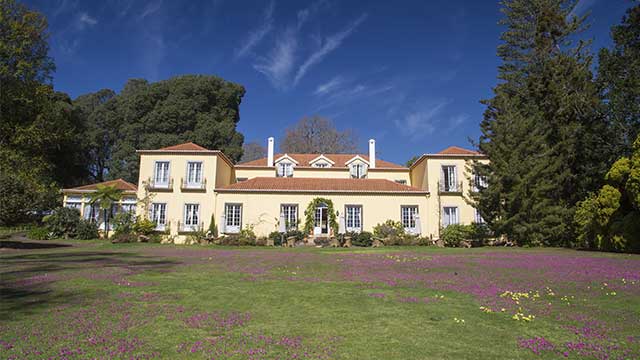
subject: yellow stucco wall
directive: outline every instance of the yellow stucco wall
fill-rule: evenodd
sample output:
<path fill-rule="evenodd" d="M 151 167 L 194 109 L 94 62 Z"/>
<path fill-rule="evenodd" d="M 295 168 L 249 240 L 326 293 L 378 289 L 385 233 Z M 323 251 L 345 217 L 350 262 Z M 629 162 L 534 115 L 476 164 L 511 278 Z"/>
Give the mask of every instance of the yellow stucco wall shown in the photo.
<path fill-rule="evenodd" d="M 277 222 L 279 217 L 281 204 L 298 204 L 298 216 L 301 223 L 299 227 L 302 230 L 305 219 L 304 212 L 311 201 L 317 197 L 323 197 L 332 200 L 335 210 L 344 215 L 345 205 L 362 205 L 362 223 L 364 231 L 373 231 L 374 226 L 389 219 L 400 221 L 401 211 L 401 205 L 418 205 L 420 214 L 427 214 L 427 195 L 403 195 L 395 194 L 391 195 L 353 194 L 322 194 L 318 193 L 310 194 L 288 193 L 218 193 L 216 199 L 216 222 L 220 224 L 226 203 L 242 203 L 242 227 L 244 228 L 250 225 L 254 225 L 254 230 L 258 236 L 266 236 L 271 232 L 277 230 Z M 432 229 L 433 225 L 428 223 L 433 220 L 421 215 L 420 219 L 423 236 L 428 236 L 426 229 Z"/>
<path fill-rule="evenodd" d="M 167 203 L 166 223 L 170 230 L 170 235 L 177 236 L 179 231 L 178 225 L 184 223 L 184 210 L 185 204 L 199 204 L 200 226 L 206 230 L 210 223 L 210 218 L 213 213 L 215 204 L 214 188 L 216 183 L 225 184 L 231 181 L 231 169 L 226 163 L 219 165 L 218 156 L 214 154 L 141 154 L 138 190 L 138 198 L 142 200 L 145 196 L 145 183 L 152 178 L 156 161 L 170 161 L 169 177 L 174 180 L 171 190 L 151 190 L 149 194 L 151 203 Z M 206 186 L 204 190 L 187 190 L 181 189 L 180 180 L 186 176 L 187 161 L 203 161 L 203 176 L 206 181 Z M 148 210 L 141 205 L 137 207 L 137 215 L 148 216 Z"/>

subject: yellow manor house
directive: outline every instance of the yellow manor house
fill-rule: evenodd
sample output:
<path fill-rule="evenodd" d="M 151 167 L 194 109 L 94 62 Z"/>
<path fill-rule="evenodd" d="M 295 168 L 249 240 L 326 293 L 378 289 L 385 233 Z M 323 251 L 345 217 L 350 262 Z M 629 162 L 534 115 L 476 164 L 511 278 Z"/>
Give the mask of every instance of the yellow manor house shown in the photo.
<path fill-rule="evenodd" d="M 179 244 L 191 232 L 208 229 L 213 220 L 220 234 L 234 234 L 245 228 L 252 228 L 257 236 L 267 236 L 270 232 L 294 228 L 303 230 L 305 222 L 305 211 L 313 203 L 313 227 L 308 234 L 310 238 L 335 236 L 330 219 L 340 224 L 338 231 L 373 231 L 374 226 L 387 220 L 400 221 L 407 232 L 437 240 L 441 228 L 451 224 L 483 222 L 476 210 L 465 201 L 466 194 L 482 183 L 483 179 L 468 173 L 468 166 L 472 160 L 488 161 L 485 156 L 477 152 L 457 147 L 450 147 L 436 154 L 424 154 L 409 167 L 377 159 L 375 139 L 369 140 L 369 154 L 274 154 L 274 138 L 268 138 L 267 157 L 234 165 L 222 151 L 206 149 L 192 142 L 153 150 L 137 150 L 140 157 L 140 174 L 137 186 L 120 179 L 103 183 L 123 190 L 123 199 L 111 210 L 112 216 L 119 211 L 129 211 L 147 217 L 156 223 L 156 229 L 173 237 Z M 100 209 L 89 204 L 88 193 L 96 190 L 99 183 L 63 190 L 64 206 L 78 208 L 84 218 L 93 219 L 104 229 Z"/>

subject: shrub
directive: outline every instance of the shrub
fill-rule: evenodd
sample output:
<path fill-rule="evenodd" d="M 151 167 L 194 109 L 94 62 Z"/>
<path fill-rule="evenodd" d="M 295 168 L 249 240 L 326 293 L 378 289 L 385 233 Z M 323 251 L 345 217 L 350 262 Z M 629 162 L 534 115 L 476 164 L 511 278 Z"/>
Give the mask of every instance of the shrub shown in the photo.
<path fill-rule="evenodd" d="M 95 239 L 99 238 L 99 234 L 97 225 L 93 222 L 83 219 L 79 221 L 77 228 L 77 232 L 76 236 L 78 239 L 85 240 Z"/>
<path fill-rule="evenodd" d="M 207 234 L 209 237 L 216 238 L 218 237 L 218 230 L 216 225 L 215 224 L 215 220 L 214 215 L 212 215 L 209 227 Z"/>
<path fill-rule="evenodd" d="M 135 223 L 136 223 L 134 215 L 128 212 L 122 212 L 115 215 L 112 221 L 114 231 L 114 235 L 117 234 L 129 234 L 133 232 Z"/>
<path fill-rule="evenodd" d="M 46 227 L 38 226 L 34 226 L 29 230 L 28 234 L 28 238 L 35 240 L 45 240 L 49 239 L 50 232 L 49 231 Z"/>
<path fill-rule="evenodd" d="M 148 219 L 144 218 L 138 218 L 135 223 L 134 223 L 132 228 L 135 233 L 138 234 L 148 236 L 155 232 L 156 224 L 152 221 Z"/>
<path fill-rule="evenodd" d="M 281 233 L 277 231 L 272 231 L 268 236 L 269 239 L 273 240 L 274 244 L 274 245 L 278 246 L 282 245 L 282 237 L 283 237 Z M 284 237 L 285 237 L 286 240 L 286 234 Z"/>
<path fill-rule="evenodd" d="M 120 233 L 118 234 L 114 234 L 111 238 L 111 242 L 114 243 L 134 243 L 138 241 L 138 240 L 137 236 L 131 233 Z"/>
<path fill-rule="evenodd" d="M 267 244 L 267 237 L 258 237 L 255 242 L 255 245 L 258 246 L 266 246 Z"/>
<path fill-rule="evenodd" d="M 185 243 L 186 245 L 195 244 L 199 244 L 204 243 L 207 238 L 207 234 L 202 230 L 197 230 L 190 233 L 186 236 Z"/>
<path fill-rule="evenodd" d="M 301 231 L 296 229 L 292 229 L 285 233 L 284 234 L 284 241 L 286 242 L 287 238 L 291 236 L 293 236 L 296 238 L 296 242 L 301 241 L 305 238 L 305 234 Z M 277 231 L 274 231 L 269 234 L 268 238 L 273 240 L 274 241 L 274 245 L 278 246 L 282 245 L 283 237 L 281 233 Z"/>
<path fill-rule="evenodd" d="M 352 245 L 357 246 L 368 247 L 372 246 L 373 242 L 373 235 L 371 232 L 363 231 L 358 233 L 356 232 L 349 232 L 345 235 L 351 236 L 352 240 Z"/>
<path fill-rule="evenodd" d="M 249 227 L 241 230 L 239 234 L 239 245 L 243 246 L 248 245 L 255 245 L 256 237 L 255 232 L 254 234 L 253 228 Z"/>
<path fill-rule="evenodd" d="M 489 228 L 487 224 L 473 223 L 469 225 L 468 224 L 470 235 L 471 240 L 482 245 L 493 235 Z"/>
<path fill-rule="evenodd" d="M 392 237 L 399 237 L 405 233 L 404 228 L 401 222 L 392 220 L 388 220 L 383 223 L 376 225 L 373 233 L 375 237 L 382 238 L 386 239 Z"/>
<path fill-rule="evenodd" d="M 446 246 L 456 247 L 460 245 L 463 240 L 470 240 L 472 235 L 472 231 L 470 227 L 471 226 L 459 224 L 452 224 L 442 229 L 441 234 L 441 238 L 444 242 Z"/>
<path fill-rule="evenodd" d="M 148 236 L 149 240 L 149 243 L 161 243 L 163 239 L 162 235 L 157 233 L 153 233 Z"/>
<path fill-rule="evenodd" d="M 53 238 L 57 238 L 61 237 L 66 238 L 74 237 L 76 234 L 77 228 L 80 221 L 80 214 L 78 210 L 64 207 L 61 207 L 54 210 L 52 214 L 44 217 L 43 221 L 47 229 Z"/>

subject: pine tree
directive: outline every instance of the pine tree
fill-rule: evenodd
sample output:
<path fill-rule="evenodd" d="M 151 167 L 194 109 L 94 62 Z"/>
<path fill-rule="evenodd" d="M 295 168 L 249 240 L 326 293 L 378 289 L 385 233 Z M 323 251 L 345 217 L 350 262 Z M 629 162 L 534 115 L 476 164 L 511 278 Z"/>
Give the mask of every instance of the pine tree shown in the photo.
<path fill-rule="evenodd" d="M 604 143 L 601 139 L 606 127 L 605 119 L 599 114 L 600 104 L 590 68 L 592 58 L 588 51 L 588 42 L 580 41 L 574 45 L 570 40 L 583 29 L 584 18 L 573 15 L 574 1 L 558 0 L 506 0 L 502 2 L 504 17 L 500 23 L 508 28 L 501 36 L 502 43 L 498 48 L 498 54 L 504 62 L 499 66 L 499 83 L 494 89 L 494 98 L 482 102 L 487 106 L 481 126 L 482 133 L 478 145 L 481 151 L 490 158 L 488 165 L 473 164 L 475 173 L 486 177 L 489 186 L 471 195 L 472 201 L 497 234 L 504 234 L 521 245 L 570 245 L 573 237 L 572 219 L 576 202 L 601 183 L 597 180 L 606 170 Z"/>

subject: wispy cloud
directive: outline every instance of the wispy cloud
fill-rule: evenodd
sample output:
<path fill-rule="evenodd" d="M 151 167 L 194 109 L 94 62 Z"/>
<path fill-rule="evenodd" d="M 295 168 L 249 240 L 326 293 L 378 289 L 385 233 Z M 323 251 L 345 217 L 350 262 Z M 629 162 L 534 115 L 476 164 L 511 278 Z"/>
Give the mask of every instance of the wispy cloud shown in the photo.
<path fill-rule="evenodd" d="M 470 115 L 462 113 L 464 114 L 460 114 L 450 117 L 447 122 L 448 122 L 448 126 L 445 131 L 451 131 L 458 127 L 468 120 Z"/>
<path fill-rule="evenodd" d="M 318 11 L 326 2 L 325 0 L 315 1 L 310 7 L 298 11 L 297 16 L 297 29 L 301 29 L 303 25 L 307 22 L 311 15 Z"/>
<path fill-rule="evenodd" d="M 92 26 L 97 24 L 98 22 L 96 18 L 92 17 L 87 13 L 86 12 L 82 12 L 79 17 L 79 21 L 81 25 L 82 23 L 84 27 L 86 25 Z"/>
<path fill-rule="evenodd" d="M 262 21 L 261 25 L 257 28 L 250 32 L 247 37 L 242 46 L 237 49 L 235 54 L 236 58 L 242 57 L 250 53 L 255 46 L 258 45 L 265 36 L 272 31 L 273 27 L 273 14 L 275 6 L 274 1 L 271 1 L 266 8 L 263 14 Z"/>
<path fill-rule="evenodd" d="M 342 31 L 332 35 L 326 38 L 322 46 L 308 57 L 306 61 L 299 67 L 294 79 L 294 86 L 303 78 L 310 68 L 319 63 L 329 54 L 341 46 L 342 42 L 353 33 L 354 30 L 367 18 L 367 14 L 363 14 L 350 24 L 347 28 Z"/>
<path fill-rule="evenodd" d="M 440 99 L 430 103 L 421 110 L 411 111 L 401 118 L 397 118 L 394 122 L 400 133 L 411 138 L 412 140 L 416 140 L 426 135 L 432 134 L 440 121 L 444 108 L 452 102 L 448 99 Z"/>
<path fill-rule="evenodd" d="M 277 38 L 275 46 L 267 56 L 259 58 L 257 63 L 253 65 L 256 70 L 265 75 L 274 86 L 279 89 L 283 89 L 287 88 L 289 82 L 290 76 L 295 60 L 295 54 L 297 46 L 297 40 L 293 29 L 289 29 Z"/>
<path fill-rule="evenodd" d="M 154 14 L 156 12 L 161 8 L 162 4 L 162 0 L 159 0 L 159 1 L 148 3 L 144 8 L 138 17 L 141 20 L 145 18 L 150 15 Z"/>
<path fill-rule="evenodd" d="M 345 81 L 345 79 L 341 76 L 337 76 L 322 84 L 318 85 L 315 91 L 314 90 L 314 95 L 318 96 L 320 95 L 324 95 L 333 91 L 339 88 Z"/>

